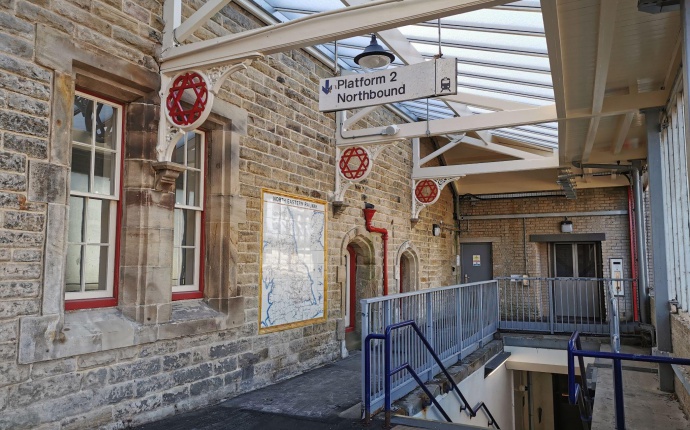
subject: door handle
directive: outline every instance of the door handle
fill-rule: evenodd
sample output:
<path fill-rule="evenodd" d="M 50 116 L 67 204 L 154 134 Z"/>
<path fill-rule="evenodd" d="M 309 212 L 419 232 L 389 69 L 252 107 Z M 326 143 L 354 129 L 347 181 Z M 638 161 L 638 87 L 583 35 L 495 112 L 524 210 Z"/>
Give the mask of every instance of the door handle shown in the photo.
<path fill-rule="evenodd" d="M 469 276 L 470 275 L 466 274 L 464 276 L 464 283 L 469 283 Z"/>

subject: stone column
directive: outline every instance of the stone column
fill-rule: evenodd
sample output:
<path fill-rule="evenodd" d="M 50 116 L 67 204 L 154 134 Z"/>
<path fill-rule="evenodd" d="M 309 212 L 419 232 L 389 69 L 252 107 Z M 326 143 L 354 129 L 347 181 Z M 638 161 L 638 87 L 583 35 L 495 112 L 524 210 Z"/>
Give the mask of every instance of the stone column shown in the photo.
<path fill-rule="evenodd" d="M 121 231 L 119 306 L 125 315 L 143 324 L 155 324 L 170 321 L 172 306 L 172 261 L 175 195 L 174 190 L 175 180 L 180 171 L 173 163 L 156 163 L 157 132 L 159 113 L 159 107 L 155 100 L 142 100 L 129 104 L 127 110 L 122 199 L 123 207 Z"/>
<path fill-rule="evenodd" d="M 237 247 L 238 235 L 237 224 L 246 222 L 246 200 L 239 196 L 239 135 L 232 132 L 230 124 L 226 124 L 222 128 L 214 130 L 206 136 L 210 137 L 208 147 L 209 152 L 206 185 L 206 244 L 205 281 L 204 294 L 209 305 L 218 311 L 228 314 L 230 325 L 238 325 L 244 323 L 244 297 L 240 297 L 237 290 L 237 270 L 238 258 Z"/>

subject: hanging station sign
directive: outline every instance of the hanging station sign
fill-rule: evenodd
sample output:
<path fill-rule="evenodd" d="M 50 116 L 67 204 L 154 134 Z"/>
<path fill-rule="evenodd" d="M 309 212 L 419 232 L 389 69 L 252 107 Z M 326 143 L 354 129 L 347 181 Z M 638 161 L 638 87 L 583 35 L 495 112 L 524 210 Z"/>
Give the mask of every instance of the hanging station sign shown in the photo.
<path fill-rule="evenodd" d="M 339 111 L 348 109 L 379 105 L 423 98 L 457 94 L 457 63 L 455 58 L 443 58 L 416 64 L 375 72 L 321 79 L 319 91 L 319 110 L 323 112 Z"/>

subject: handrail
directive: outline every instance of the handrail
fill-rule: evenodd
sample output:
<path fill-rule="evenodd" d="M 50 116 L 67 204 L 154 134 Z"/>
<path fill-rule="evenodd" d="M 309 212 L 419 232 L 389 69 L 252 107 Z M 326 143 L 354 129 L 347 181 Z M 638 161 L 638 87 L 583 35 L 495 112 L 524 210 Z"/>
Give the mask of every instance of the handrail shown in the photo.
<path fill-rule="evenodd" d="M 489 418 L 489 425 L 501 430 L 493 416 L 484 402 L 480 403 L 476 408 L 472 408 L 462 393 L 452 377 L 416 323 L 412 320 L 387 325 L 384 334 L 370 333 L 365 340 L 365 386 L 369 388 L 371 379 L 370 360 L 370 341 L 376 339 L 385 341 L 385 360 L 384 364 L 385 380 L 385 426 L 390 429 L 392 408 L 391 393 L 391 380 L 392 376 L 404 370 L 408 371 L 448 422 L 453 422 L 410 365 L 405 363 L 395 369 L 391 369 L 391 362 L 392 348 L 391 335 L 392 331 L 408 326 L 412 327 L 451 385 L 462 401 L 461 410 L 467 410 L 470 418 L 475 417 L 478 410 L 483 409 Z M 368 391 L 365 400 L 365 421 L 369 421 L 371 417 L 371 399 Z"/>
<path fill-rule="evenodd" d="M 361 301 L 369 304 L 386 301 L 392 299 L 399 299 L 407 297 L 423 295 L 436 292 L 443 291 L 453 290 L 459 287 L 468 287 L 484 285 L 492 283 L 498 279 L 503 279 L 501 278 L 497 278 L 486 281 L 480 281 L 468 283 L 446 286 L 441 287 L 427 288 L 419 290 L 402 293 L 391 294 L 387 296 L 381 296 L 363 299 Z"/>
<path fill-rule="evenodd" d="M 480 348 L 484 344 L 492 340 L 499 323 L 499 284 L 492 280 L 390 295 L 383 297 L 361 299 L 361 345 L 365 345 L 366 338 L 371 332 L 383 335 L 388 325 L 408 320 L 415 320 L 440 359 L 447 368 Z M 406 360 L 423 381 L 427 382 L 440 372 L 436 362 L 410 327 L 406 327 L 393 333 L 392 367 L 398 367 Z M 371 396 L 371 411 L 383 410 L 385 398 L 384 381 L 384 342 L 372 342 L 370 358 L 371 374 L 370 386 L 366 382 L 362 371 L 361 398 L 363 407 L 367 396 Z M 407 394 L 418 385 L 409 372 L 401 372 L 392 377 L 392 401 L 396 400 Z M 361 354 L 362 368 L 365 369 L 365 354 Z M 362 406 L 362 417 L 365 412 Z"/>
<path fill-rule="evenodd" d="M 625 423 L 623 393 L 622 374 L 622 360 L 667 364 L 686 365 L 690 365 L 690 359 L 660 356 L 654 356 L 635 354 L 629 354 L 617 352 L 585 351 L 581 349 L 580 334 L 576 331 L 572 335 L 568 343 L 568 383 L 569 403 L 575 404 L 580 395 L 584 395 L 588 398 L 587 388 L 583 389 L 579 384 L 575 382 L 575 375 L 574 358 L 577 356 L 579 360 L 580 372 L 583 379 L 585 378 L 584 367 L 584 357 L 609 359 L 613 359 L 614 393 L 616 420 L 616 430 L 625 430 Z M 588 419 L 591 420 L 591 411 L 589 411 Z"/>

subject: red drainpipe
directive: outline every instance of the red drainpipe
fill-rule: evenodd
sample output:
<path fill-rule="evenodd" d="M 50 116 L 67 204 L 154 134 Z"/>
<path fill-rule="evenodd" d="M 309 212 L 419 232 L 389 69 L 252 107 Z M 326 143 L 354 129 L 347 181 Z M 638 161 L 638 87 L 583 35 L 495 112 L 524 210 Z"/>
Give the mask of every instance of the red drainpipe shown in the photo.
<path fill-rule="evenodd" d="M 374 227 L 370 224 L 373 218 L 376 211 L 373 207 L 369 208 L 363 209 L 364 213 L 366 229 L 370 232 L 375 233 L 380 233 L 383 241 L 383 294 L 384 296 L 388 295 L 388 275 L 387 252 L 388 232 L 386 229 Z"/>
<path fill-rule="evenodd" d="M 628 187 L 628 204 L 629 226 L 631 261 L 631 274 L 633 279 L 632 292 L 633 297 L 632 299 L 633 303 L 634 321 L 639 322 L 639 311 L 637 294 L 638 285 L 637 276 L 638 278 L 637 255 L 637 246 L 645 246 L 636 243 L 636 237 L 635 232 L 636 230 L 634 213 L 633 209 L 634 205 L 633 200 L 633 194 L 632 187 Z"/>

